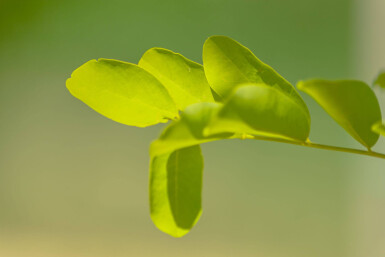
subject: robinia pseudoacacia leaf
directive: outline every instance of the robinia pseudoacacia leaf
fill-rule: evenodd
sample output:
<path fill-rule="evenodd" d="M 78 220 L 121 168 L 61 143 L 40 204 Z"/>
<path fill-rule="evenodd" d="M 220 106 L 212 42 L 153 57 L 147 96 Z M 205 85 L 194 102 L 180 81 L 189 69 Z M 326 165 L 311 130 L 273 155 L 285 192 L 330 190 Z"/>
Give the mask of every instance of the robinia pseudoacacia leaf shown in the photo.
<path fill-rule="evenodd" d="M 222 105 L 215 103 L 196 103 L 186 108 L 180 120 L 172 122 L 164 131 L 160 137 L 152 143 L 150 152 L 151 158 L 150 198 L 151 208 L 151 216 L 155 225 L 161 230 L 175 237 L 179 237 L 189 232 L 193 225 L 198 221 L 200 213 L 201 205 L 200 201 L 201 195 L 201 183 L 200 179 L 203 167 L 203 161 L 199 161 L 201 157 L 199 144 L 216 140 L 228 138 L 232 138 L 232 133 L 224 133 L 211 136 L 204 136 L 203 132 L 214 115 Z M 172 200 L 176 198 L 180 200 Z"/>
<path fill-rule="evenodd" d="M 363 145 L 369 149 L 377 142 L 379 135 L 373 132 L 371 128 L 373 124 L 381 120 L 381 110 L 376 96 L 369 86 L 364 82 L 352 80 L 331 81 L 323 80 L 310 80 L 298 82 L 297 88 L 308 94 L 317 101 L 330 116 L 354 138 Z"/>
<path fill-rule="evenodd" d="M 261 83 L 257 84 L 244 84 L 237 88 L 234 93 L 229 96 L 227 100 L 206 129 L 206 133 L 210 134 L 214 134 L 226 132 L 240 133 L 276 137 L 300 141 L 304 141 L 308 138 L 310 130 L 310 121 L 307 114 L 301 106 L 285 93 L 275 87 L 268 86 L 264 84 Z"/>
<path fill-rule="evenodd" d="M 164 130 L 160 137 L 151 144 L 150 152 L 151 156 L 155 156 L 182 148 L 221 139 L 230 138 L 234 133 L 221 133 L 210 136 L 205 136 L 204 131 L 213 117 L 222 105 L 218 103 L 198 103 L 190 106 L 185 109 L 184 113 L 181 114 L 181 119 L 173 122 Z"/>
<path fill-rule="evenodd" d="M 156 77 L 166 88 L 176 104 L 179 110 L 183 110 L 189 105 L 200 102 L 214 102 L 210 87 L 206 79 L 202 65 L 201 65 L 190 60 L 179 54 L 166 49 L 158 48 L 152 48 L 146 51 L 140 60 L 138 65 L 146 70 Z"/>
<path fill-rule="evenodd" d="M 99 113 L 115 121 L 128 125 L 140 127 L 144 127 L 167 121 L 178 116 L 177 109 L 174 102 L 165 88 L 155 77 L 148 72 L 134 64 L 124 62 L 115 60 L 103 59 L 89 61 L 81 66 L 73 72 L 71 77 L 67 80 L 66 85 L 71 94 L 85 103 Z"/>
<path fill-rule="evenodd" d="M 209 83 L 216 93 L 225 98 L 230 95 L 236 86 L 247 83 L 261 83 L 278 88 L 300 106 L 306 114 L 310 121 L 310 115 L 307 107 L 303 100 L 293 86 L 273 69 L 258 59 L 250 50 L 233 39 L 223 36 L 212 36 L 205 41 L 203 49 L 203 60 L 206 77 Z"/>
<path fill-rule="evenodd" d="M 155 225 L 162 231 L 174 237 L 181 237 L 188 233 L 198 220 L 202 212 L 201 205 L 202 180 L 203 166 L 203 159 L 199 145 L 189 147 L 176 150 L 172 152 L 152 157 L 150 171 L 150 207 L 151 217 Z"/>

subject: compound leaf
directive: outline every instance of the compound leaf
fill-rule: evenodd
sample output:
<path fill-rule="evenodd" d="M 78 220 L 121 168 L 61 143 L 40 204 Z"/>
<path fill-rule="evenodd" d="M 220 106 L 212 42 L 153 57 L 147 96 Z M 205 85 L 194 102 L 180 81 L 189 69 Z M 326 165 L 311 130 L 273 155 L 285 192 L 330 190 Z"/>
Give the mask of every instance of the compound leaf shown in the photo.
<path fill-rule="evenodd" d="M 258 59 L 249 49 L 232 39 L 224 36 L 212 36 L 206 40 L 203 49 L 203 60 L 205 72 L 210 85 L 216 93 L 225 98 L 230 94 L 236 86 L 246 83 L 261 83 L 277 88 L 290 97 L 301 107 L 310 119 L 309 112 L 306 105 L 301 97 L 292 85 L 282 77 L 273 69 Z"/>
<path fill-rule="evenodd" d="M 297 88 L 308 94 L 317 101 L 330 116 L 354 138 L 363 145 L 369 149 L 377 142 L 379 135 L 375 133 L 371 130 L 372 125 L 381 119 L 381 110 L 377 99 L 374 93 L 368 85 L 361 81 L 349 80 L 334 81 L 320 80 L 299 81 Z"/>
<path fill-rule="evenodd" d="M 150 170 L 150 205 L 151 217 L 155 225 L 162 231 L 174 237 L 182 237 L 193 227 L 198 220 L 202 212 L 201 203 L 203 160 L 199 144 L 157 156 L 152 158 Z"/>
<path fill-rule="evenodd" d="M 282 138 L 300 141 L 304 141 L 308 138 L 310 129 L 310 121 L 306 113 L 302 107 L 290 97 L 277 88 L 271 87 L 264 84 L 244 84 L 237 88 L 227 100 L 222 108 L 217 113 L 215 117 L 206 129 L 206 134 L 229 132 L 240 134 L 250 134 Z"/>
<path fill-rule="evenodd" d="M 179 54 L 166 49 L 158 48 L 151 48 L 141 58 L 138 65 L 146 70 L 156 77 L 167 89 L 179 109 L 183 110 L 189 105 L 200 102 L 214 102 L 213 96 L 211 92 L 211 89 L 207 81 L 204 73 L 203 66 L 188 59 Z"/>
<path fill-rule="evenodd" d="M 142 127 L 153 125 L 161 122 L 165 122 L 169 119 L 173 119 L 178 116 L 177 109 L 172 99 L 162 84 L 152 75 L 148 72 L 134 64 L 124 62 L 115 60 L 103 59 L 89 61 L 81 66 L 73 72 L 71 77 L 67 80 L 66 85 L 71 94 L 85 103 L 93 109 L 103 115 L 115 121 L 128 125 Z"/>

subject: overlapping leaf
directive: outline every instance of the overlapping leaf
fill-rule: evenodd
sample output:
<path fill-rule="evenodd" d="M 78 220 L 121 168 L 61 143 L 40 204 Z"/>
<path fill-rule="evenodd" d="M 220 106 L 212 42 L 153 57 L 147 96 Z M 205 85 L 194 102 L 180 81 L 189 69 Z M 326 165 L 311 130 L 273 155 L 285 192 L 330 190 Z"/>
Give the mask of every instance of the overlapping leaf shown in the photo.
<path fill-rule="evenodd" d="M 202 65 L 194 62 L 178 54 L 166 49 L 158 48 L 151 48 L 141 58 L 138 65 L 148 71 L 158 79 L 167 89 L 179 109 L 183 110 L 188 106 L 195 103 L 204 102 L 214 102 L 210 87 L 206 79 Z"/>
<path fill-rule="evenodd" d="M 67 87 L 72 94 L 100 113 L 118 122 L 129 125 L 143 127 L 175 119 L 151 145 L 150 182 L 150 202 L 151 216 L 154 223 L 160 230 L 174 237 L 184 236 L 196 224 L 202 212 L 201 200 L 202 190 L 203 159 L 199 144 L 221 139 L 242 138 L 250 134 L 304 142 L 308 139 L 310 128 L 310 116 L 306 105 L 293 86 L 269 66 L 260 61 L 250 50 L 230 38 L 222 36 L 212 36 L 205 42 L 203 52 L 204 70 L 201 65 L 187 59 L 181 55 L 162 48 L 152 48 L 143 55 L 138 65 L 107 59 L 91 60 L 74 71 L 71 78 L 67 80 Z M 298 88 L 310 95 L 349 133 L 362 144 L 370 149 L 378 140 L 379 134 L 385 135 L 385 126 L 380 122 L 381 114 L 378 102 L 373 92 L 365 83 L 357 81 L 337 81 L 311 80 L 298 83 Z M 381 73 L 374 84 L 385 88 L 385 73 Z M 178 120 L 178 109 L 183 111 Z"/>
<path fill-rule="evenodd" d="M 202 143 L 221 139 L 234 138 L 243 133 L 260 134 L 287 138 L 305 141 L 309 133 L 309 124 L 306 114 L 300 106 L 289 97 L 276 88 L 260 84 L 240 87 L 229 99 L 224 105 L 216 103 L 200 103 L 189 106 L 181 116 L 181 119 L 170 124 L 158 139 L 151 144 L 151 152 L 152 160 L 150 195 L 153 221 L 159 229 L 173 236 L 181 236 L 188 232 L 191 227 L 181 227 L 177 224 L 181 218 L 174 214 L 171 210 L 170 202 L 173 196 L 166 193 L 166 185 L 171 183 L 165 175 L 165 167 L 171 152 L 177 152 L 188 147 L 194 147 Z M 185 194 L 184 201 L 184 211 L 197 214 L 195 201 L 190 199 L 197 199 L 199 193 L 195 190 L 195 194 Z M 189 220 L 189 224 L 195 224 L 199 216 L 192 215 Z M 180 166 L 180 173 L 191 172 L 191 168 Z M 191 184 L 185 186 L 187 190 Z"/>
<path fill-rule="evenodd" d="M 97 60 L 92 60 L 84 64 L 74 71 L 66 83 L 67 87 L 71 94 L 82 101 L 101 114 L 115 121 L 128 125 L 142 127 L 153 125 L 161 122 L 165 122 L 178 116 L 177 109 L 173 101 L 165 88 L 156 78 L 146 71 L 134 64 L 114 60 L 102 59 Z"/>
<path fill-rule="evenodd" d="M 287 95 L 302 108 L 310 121 L 310 116 L 306 105 L 301 97 L 290 83 L 282 77 L 273 69 L 261 61 L 247 48 L 230 38 L 223 36 L 212 36 L 206 40 L 203 49 L 203 60 L 206 77 L 214 91 L 225 98 L 231 94 L 235 87 L 245 83 L 262 83 L 266 85 L 278 88 Z"/>
<path fill-rule="evenodd" d="M 206 134 L 216 134 L 226 132 L 231 132 L 239 134 L 250 134 L 284 138 L 300 141 L 304 141 L 308 138 L 310 129 L 310 122 L 307 117 L 307 114 L 300 105 L 287 95 L 277 88 L 268 86 L 264 84 L 244 84 L 237 88 L 235 92 L 231 95 L 206 129 Z"/>
<path fill-rule="evenodd" d="M 151 144 L 150 152 L 151 156 L 160 155 L 178 149 L 203 143 L 216 140 L 228 138 L 232 136 L 232 133 L 219 133 L 208 136 L 204 135 L 204 130 L 206 129 L 212 118 L 221 107 L 223 105 L 216 103 L 197 103 L 186 108 L 184 113 L 181 115 L 181 119 L 172 123 L 167 127 L 159 138 Z"/>
<path fill-rule="evenodd" d="M 162 231 L 174 237 L 180 237 L 185 235 L 195 224 L 198 220 L 202 212 L 201 203 L 203 160 L 199 144 L 190 147 L 179 149 L 172 152 L 153 157 L 151 161 L 150 174 L 150 207 L 151 217 L 155 225 Z"/>
<path fill-rule="evenodd" d="M 222 104 L 212 103 L 197 103 L 186 108 L 179 121 L 175 121 L 168 126 L 159 138 L 151 144 L 150 154 L 152 159 L 151 166 L 150 192 L 151 212 L 152 219 L 157 227 L 161 230 L 175 237 L 180 237 L 187 233 L 198 220 L 200 215 L 200 211 L 201 183 L 198 178 L 202 168 L 197 163 L 199 164 L 200 153 L 197 153 L 200 148 L 199 144 L 206 142 L 232 137 L 232 133 L 223 133 L 207 137 L 202 133 Z M 174 175 L 166 176 L 166 173 Z M 173 200 L 176 196 L 178 200 Z"/>
<path fill-rule="evenodd" d="M 298 88 L 308 94 L 318 102 L 332 118 L 350 134 L 354 138 L 359 142 L 368 148 L 370 148 L 377 142 L 379 135 L 373 132 L 371 128 L 373 124 L 381 119 L 381 113 L 378 101 L 374 93 L 368 85 L 361 81 L 349 80 L 338 81 L 316 80 L 300 81 L 297 86 Z"/>

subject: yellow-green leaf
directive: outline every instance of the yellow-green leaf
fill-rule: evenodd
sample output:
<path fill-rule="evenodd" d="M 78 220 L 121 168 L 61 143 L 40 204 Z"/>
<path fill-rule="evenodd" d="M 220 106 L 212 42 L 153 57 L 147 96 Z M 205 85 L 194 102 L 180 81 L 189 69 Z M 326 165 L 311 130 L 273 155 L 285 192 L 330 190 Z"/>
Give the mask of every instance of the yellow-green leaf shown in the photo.
<path fill-rule="evenodd" d="M 273 69 L 258 59 L 250 50 L 233 39 L 223 36 L 212 36 L 206 40 L 203 49 L 203 60 L 205 72 L 210 85 L 221 97 L 225 98 L 230 95 L 234 88 L 242 84 L 249 83 L 262 83 L 279 89 L 295 101 L 304 111 L 310 119 L 309 112 L 306 105 L 301 97 L 292 85 L 282 77 Z"/>
<path fill-rule="evenodd" d="M 354 138 L 363 145 L 368 148 L 371 148 L 377 141 L 380 136 L 371 130 L 372 125 L 381 119 L 381 110 L 376 96 L 369 86 L 363 82 L 352 80 L 331 81 L 323 80 L 309 80 L 299 82 L 297 86 L 298 88 L 308 94 L 317 101 L 330 116 Z"/>
<path fill-rule="evenodd" d="M 380 73 L 376 79 L 375 78 L 374 85 L 379 87 L 383 89 L 385 89 L 385 72 L 381 72 L 383 73 Z"/>
<path fill-rule="evenodd" d="M 166 49 L 158 48 L 151 48 L 141 58 L 138 65 L 146 70 L 156 77 L 167 89 L 179 109 L 183 110 L 188 106 L 195 103 L 204 102 L 214 102 L 210 87 L 207 81 L 204 73 L 203 66 L 188 59 L 179 54 Z"/>
<path fill-rule="evenodd" d="M 155 225 L 162 231 L 174 237 L 181 237 L 188 233 L 198 220 L 202 212 L 201 201 L 202 186 L 203 158 L 201 154 L 200 146 L 196 145 L 153 157 L 151 161 L 150 174 L 150 205 L 151 217 Z"/>
<path fill-rule="evenodd" d="M 84 64 L 74 71 L 66 83 L 67 87 L 71 94 L 85 103 L 93 109 L 103 115 L 115 121 L 128 125 L 142 127 L 153 125 L 161 122 L 165 122 L 169 119 L 173 119 L 178 116 L 177 109 L 169 94 L 162 84 L 152 75 L 148 72 L 134 64 L 114 60 L 104 59 L 92 60 Z"/>
<path fill-rule="evenodd" d="M 215 114 L 221 107 L 223 105 L 216 103 L 197 103 L 186 108 L 184 113 L 182 113 L 180 120 L 172 122 L 164 131 L 160 137 L 151 144 L 150 152 L 151 156 L 159 155 L 182 148 L 199 144 L 216 140 L 228 138 L 232 136 L 232 133 L 223 133 L 210 136 L 205 136 L 203 132 Z"/>
<path fill-rule="evenodd" d="M 164 131 L 158 140 L 153 142 L 150 149 L 151 161 L 150 197 L 151 207 L 151 215 L 154 222 L 160 230 L 175 237 L 180 237 L 186 234 L 198 220 L 201 212 L 200 200 L 201 196 L 201 183 L 199 179 L 202 171 L 200 149 L 199 144 L 206 142 L 232 137 L 232 133 L 225 133 L 209 136 L 203 135 L 204 129 L 221 106 L 221 104 L 213 103 L 196 103 L 186 108 L 180 120 L 172 122 Z"/>
<path fill-rule="evenodd" d="M 385 124 L 381 121 L 379 121 L 372 125 L 372 131 L 380 135 L 385 136 Z"/>
<path fill-rule="evenodd" d="M 310 129 L 310 121 L 307 114 L 302 107 L 290 97 L 277 88 L 271 87 L 264 84 L 244 84 L 237 88 L 225 103 L 208 126 L 205 131 L 207 135 L 227 132 L 231 132 L 239 134 L 249 134 L 283 138 L 300 141 L 304 141 L 308 138 Z"/>

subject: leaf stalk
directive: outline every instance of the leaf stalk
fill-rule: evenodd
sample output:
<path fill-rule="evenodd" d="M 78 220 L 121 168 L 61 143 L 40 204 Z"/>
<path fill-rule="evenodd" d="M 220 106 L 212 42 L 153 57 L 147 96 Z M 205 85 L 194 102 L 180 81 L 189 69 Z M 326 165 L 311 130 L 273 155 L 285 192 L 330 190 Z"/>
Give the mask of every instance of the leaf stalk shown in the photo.
<path fill-rule="evenodd" d="M 350 148 L 334 146 L 315 143 L 309 141 L 305 142 L 290 140 L 278 138 L 269 137 L 261 136 L 250 136 L 249 134 L 248 138 L 256 140 L 258 140 L 276 142 L 285 143 L 295 145 L 303 146 L 307 147 L 320 149 L 327 150 L 342 152 L 355 154 L 364 155 L 377 158 L 385 159 L 385 154 L 384 154 L 369 150 L 363 150 Z"/>

